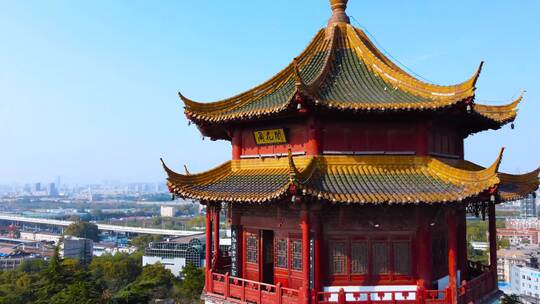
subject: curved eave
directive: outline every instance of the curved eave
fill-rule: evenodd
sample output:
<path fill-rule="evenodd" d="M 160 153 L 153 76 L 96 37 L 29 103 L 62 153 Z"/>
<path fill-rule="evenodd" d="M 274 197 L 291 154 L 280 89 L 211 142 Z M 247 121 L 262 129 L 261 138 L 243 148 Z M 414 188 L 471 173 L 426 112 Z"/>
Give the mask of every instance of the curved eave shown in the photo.
<path fill-rule="evenodd" d="M 206 172 L 190 175 L 177 173 L 170 169 L 163 163 L 164 168 L 167 174 L 168 187 L 170 192 L 180 197 L 198 200 L 202 202 L 223 202 L 260 203 L 276 201 L 286 195 L 289 189 L 295 182 L 297 173 L 301 175 L 302 168 L 308 168 L 312 158 L 304 158 L 300 163 L 301 169 L 297 169 L 292 160 L 282 159 L 256 160 L 230 161 Z M 262 191 L 241 191 L 243 186 Z M 254 179 L 259 182 L 253 183 Z"/>
<path fill-rule="evenodd" d="M 528 196 L 537 190 L 540 182 L 538 177 L 540 173 L 540 168 L 539 168 L 528 173 L 522 174 L 510 174 L 497 171 L 497 177 L 499 178 L 500 182 L 496 185 L 499 196 L 501 202 L 505 202 L 518 200 Z M 464 170 L 475 171 L 480 171 L 485 170 L 485 168 L 476 164 L 466 161 L 461 160 L 456 162 L 448 162 Z"/>
<path fill-rule="evenodd" d="M 207 202 L 265 203 L 283 201 L 286 196 L 296 195 L 334 203 L 379 204 L 444 203 L 467 201 L 472 201 L 487 190 L 496 186 L 499 182 L 497 171 L 501 157 L 490 167 L 482 170 L 466 170 L 453 167 L 431 157 L 401 156 L 320 156 L 315 158 L 305 157 L 275 159 L 230 161 L 209 171 L 200 174 L 190 175 L 178 174 L 164 165 L 168 178 L 168 185 L 171 192 L 181 197 Z"/>
<path fill-rule="evenodd" d="M 535 170 L 528 173 L 519 175 L 515 175 L 503 173 L 499 173 L 499 177 L 501 181 L 499 188 L 499 192 L 500 198 L 502 202 L 513 201 L 521 199 L 526 197 L 530 194 L 534 193 L 538 189 L 540 182 L 538 177 L 540 173 L 540 168 Z"/>
<path fill-rule="evenodd" d="M 326 175 L 350 173 L 355 174 L 361 172 L 373 174 L 380 174 L 389 175 L 386 181 L 391 185 L 388 191 L 374 191 L 368 194 L 364 193 L 348 193 L 339 191 L 340 185 L 334 185 L 330 186 L 335 191 L 322 191 L 309 183 L 317 173 L 312 170 L 306 170 L 304 180 L 299 183 L 298 188 L 302 194 L 310 196 L 314 199 L 324 200 L 331 203 L 358 204 L 414 204 L 425 203 L 430 204 L 472 201 L 486 191 L 493 188 L 500 182 L 496 173 L 501 161 L 503 149 L 499 156 L 492 166 L 478 171 L 472 171 L 451 166 L 431 157 L 391 157 L 387 156 L 347 157 L 340 156 L 330 157 L 324 157 L 324 163 L 319 162 L 316 170 L 323 171 Z M 411 182 L 406 175 L 417 175 L 422 176 L 421 180 L 431 179 L 434 191 L 428 191 L 421 193 L 406 193 L 408 189 L 392 189 Z M 441 189 L 441 185 L 435 185 L 436 181 L 463 188 L 459 191 L 454 191 L 447 189 Z M 365 177 L 358 178 L 368 188 L 372 190 L 377 187 L 365 178 Z M 351 178 L 341 177 L 337 179 L 345 180 L 349 186 L 355 183 Z M 369 168 L 362 168 L 363 165 L 369 165 Z"/>
<path fill-rule="evenodd" d="M 516 119 L 518 109 L 517 108 L 521 101 L 523 100 L 524 92 L 522 92 L 515 100 L 508 104 L 495 106 L 496 105 L 486 105 L 474 103 L 473 107 L 474 113 L 486 119 L 499 126 L 499 127 L 510 122 L 512 122 Z"/>

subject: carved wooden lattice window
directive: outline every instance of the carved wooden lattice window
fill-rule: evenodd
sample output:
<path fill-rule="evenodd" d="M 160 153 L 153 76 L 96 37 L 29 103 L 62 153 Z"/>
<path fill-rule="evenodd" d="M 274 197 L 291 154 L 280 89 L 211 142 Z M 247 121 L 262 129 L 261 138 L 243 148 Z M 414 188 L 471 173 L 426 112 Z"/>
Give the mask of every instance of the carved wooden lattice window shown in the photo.
<path fill-rule="evenodd" d="M 297 240 L 293 240 L 291 243 L 291 268 L 294 270 L 302 270 L 302 245 L 301 241 Z"/>
<path fill-rule="evenodd" d="M 410 250 L 410 246 L 409 242 L 403 241 L 398 242 L 394 242 L 393 245 L 394 272 L 395 274 L 402 275 L 410 275 L 410 271 L 411 265 L 410 261 L 411 255 Z"/>
<path fill-rule="evenodd" d="M 281 268 L 288 268 L 287 249 L 287 240 L 285 239 L 277 239 L 275 245 L 275 266 Z"/>
<path fill-rule="evenodd" d="M 381 242 L 373 243 L 373 259 L 372 257 L 373 274 L 377 275 L 382 274 L 386 274 L 389 272 L 388 261 L 388 244 Z"/>
<path fill-rule="evenodd" d="M 368 270 L 368 249 L 367 242 L 351 242 L 351 253 L 350 257 L 351 261 L 351 274 L 367 274 Z"/>
<path fill-rule="evenodd" d="M 246 245 L 246 258 L 247 262 L 254 263 L 258 263 L 258 241 L 256 236 L 254 235 L 249 235 L 247 236 Z"/>
<path fill-rule="evenodd" d="M 330 274 L 337 275 L 342 274 L 346 274 L 346 246 L 344 242 L 334 242 L 330 247 Z"/>

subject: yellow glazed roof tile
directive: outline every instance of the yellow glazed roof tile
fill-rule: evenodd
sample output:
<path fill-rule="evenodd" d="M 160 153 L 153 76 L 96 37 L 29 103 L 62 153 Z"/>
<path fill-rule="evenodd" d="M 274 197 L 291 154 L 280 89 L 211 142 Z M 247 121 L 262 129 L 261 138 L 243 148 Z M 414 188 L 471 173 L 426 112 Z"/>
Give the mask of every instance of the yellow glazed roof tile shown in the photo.
<path fill-rule="evenodd" d="M 473 201 L 486 191 L 499 187 L 501 200 L 506 200 L 528 194 L 538 187 L 538 170 L 525 175 L 510 175 L 497 172 L 502 157 L 502 152 L 492 166 L 485 168 L 469 163 L 464 163 L 453 166 L 432 157 L 402 156 L 329 156 L 270 159 L 257 159 L 230 161 L 207 172 L 191 175 L 181 175 L 165 167 L 171 192 L 179 196 L 204 201 L 211 201 L 257 203 L 281 201 L 294 190 L 297 195 L 304 195 L 313 199 L 321 199 L 335 203 L 366 203 L 370 204 L 391 203 L 440 203 L 466 201 Z"/>
<path fill-rule="evenodd" d="M 345 110 L 349 109 L 364 110 L 427 110 L 450 106 L 465 100 L 471 100 L 474 96 L 475 84 L 481 70 L 481 66 L 470 79 L 458 85 L 442 86 L 426 83 L 408 74 L 394 64 L 378 50 L 362 31 L 348 24 L 337 23 L 320 30 L 304 51 L 283 70 L 266 82 L 243 93 L 221 101 L 206 103 L 196 102 L 180 95 L 185 105 L 185 112 L 188 117 L 196 122 L 203 121 L 214 123 L 254 118 L 284 111 L 290 108 L 296 93 L 301 93 L 310 97 L 312 102 L 320 106 Z"/>

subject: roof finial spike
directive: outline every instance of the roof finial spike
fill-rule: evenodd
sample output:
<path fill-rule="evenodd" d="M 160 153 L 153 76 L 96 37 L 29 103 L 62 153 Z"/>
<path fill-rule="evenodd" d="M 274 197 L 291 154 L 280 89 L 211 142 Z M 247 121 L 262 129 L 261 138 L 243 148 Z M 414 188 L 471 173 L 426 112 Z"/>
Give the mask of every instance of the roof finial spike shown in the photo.
<path fill-rule="evenodd" d="M 335 23 L 345 23 L 349 24 L 350 20 L 345 11 L 346 11 L 347 5 L 348 0 L 330 0 L 330 3 L 333 14 L 328 23 L 328 25 L 331 25 Z"/>

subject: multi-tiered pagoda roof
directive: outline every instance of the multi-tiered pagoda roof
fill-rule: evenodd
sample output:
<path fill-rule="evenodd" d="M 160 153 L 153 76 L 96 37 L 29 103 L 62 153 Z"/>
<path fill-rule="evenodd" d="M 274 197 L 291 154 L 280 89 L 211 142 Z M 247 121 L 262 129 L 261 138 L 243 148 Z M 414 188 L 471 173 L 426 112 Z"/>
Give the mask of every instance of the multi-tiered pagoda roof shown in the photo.
<path fill-rule="evenodd" d="M 374 45 L 363 31 L 349 24 L 347 16 L 335 12 L 327 27 L 320 30 L 302 53 L 280 72 L 264 83 L 241 94 L 219 101 L 207 103 L 193 101 L 180 94 L 187 118 L 196 124 L 204 136 L 230 140 L 232 127 L 257 121 L 274 121 L 304 115 L 303 108 L 320 116 L 327 113 L 357 117 L 392 115 L 396 116 L 416 114 L 449 117 L 460 122 L 456 127 L 465 135 L 489 129 L 497 129 L 516 118 L 518 105 L 523 96 L 502 107 L 475 103 L 476 84 L 482 68 L 483 62 L 469 79 L 457 85 L 444 86 L 427 83 L 414 77 L 396 65 Z M 286 196 L 303 195 L 334 203 L 432 203 L 485 201 L 488 196 L 498 195 L 501 201 L 514 200 L 535 191 L 539 184 L 538 177 L 539 169 L 525 175 L 511 175 L 498 172 L 502 152 L 492 166 L 486 168 L 461 160 L 441 159 L 435 156 L 403 155 L 325 155 L 247 159 L 233 160 L 204 173 L 183 175 L 174 172 L 165 166 L 171 191 L 179 196 L 204 201 L 239 202 L 277 202 Z"/>
<path fill-rule="evenodd" d="M 204 134 L 218 138 L 227 138 L 226 133 L 217 131 L 215 126 L 264 118 L 271 119 L 289 114 L 297 107 L 295 97 L 299 94 L 303 95 L 308 105 L 321 110 L 332 110 L 358 113 L 385 112 L 436 111 L 447 111 L 456 110 L 464 114 L 464 124 L 471 125 L 469 132 L 475 132 L 487 129 L 495 129 L 515 119 L 518 105 L 522 96 L 507 105 L 495 106 L 474 103 L 476 85 L 483 63 L 469 79 L 457 85 L 443 86 L 424 82 L 405 72 L 379 51 L 362 30 L 345 23 L 333 23 L 318 32 L 306 49 L 283 70 L 266 82 L 241 94 L 220 101 L 208 103 L 195 102 L 180 94 L 181 99 L 185 104 L 185 112 L 188 118 L 198 124 Z"/>

